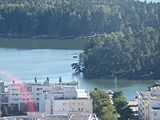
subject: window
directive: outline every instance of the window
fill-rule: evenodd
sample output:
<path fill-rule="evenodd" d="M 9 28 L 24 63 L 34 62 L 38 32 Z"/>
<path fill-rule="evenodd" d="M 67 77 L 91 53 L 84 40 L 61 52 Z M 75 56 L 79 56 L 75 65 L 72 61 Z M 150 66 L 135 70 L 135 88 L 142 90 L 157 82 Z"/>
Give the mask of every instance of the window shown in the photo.
<path fill-rule="evenodd" d="M 63 103 L 63 106 L 66 106 L 66 103 Z"/>
<path fill-rule="evenodd" d="M 84 108 L 81 108 L 81 111 L 84 111 Z"/>
<path fill-rule="evenodd" d="M 27 89 L 28 92 L 32 92 L 32 87 L 30 86 L 28 86 Z"/>
<path fill-rule="evenodd" d="M 19 89 L 13 88 L 12 91 L 19 91 Z"/>
<path fill-rule="evenodd" d="M 42 88 L 37 88 L 37 90 L 42 90 Z"/>
<path fill-rule="evenodd" d="M 18 94 L 13 94 L 15 93 L 11 94 L 14 95 L 18 96 Z"/>
<path fill-rule="evenodd" d="M 75 106 L 75 103 L 72 103 L 73 106 Z"/>
<path fill-rule="evenodd" d="M 80 106 L 80 102 L 78 102 L 77 105 Z"/>
<path fill-rule="evenodd" d="M 157 113 L 155 111 L 154 116 L 157 116 Z"/>
<path fill-rule="evenodd" d="M 84 104 L 82 101 L 81 105 L 83 106 Z"/>
<path fill-rule="evenodd" d="M 13 100 L 18 101 L 19 99 L 18 98 L 14 98 Z"/>

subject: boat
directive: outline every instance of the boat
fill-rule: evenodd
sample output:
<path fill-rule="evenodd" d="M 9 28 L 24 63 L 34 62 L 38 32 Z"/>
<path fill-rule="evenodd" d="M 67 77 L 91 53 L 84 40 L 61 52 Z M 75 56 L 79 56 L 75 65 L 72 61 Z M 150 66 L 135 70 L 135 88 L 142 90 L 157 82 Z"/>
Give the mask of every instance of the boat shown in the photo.
<path fill-rule="evenodd" d="M 73 58 L 77 58 L 76 54 L 74 57 L 73 55 Z"/>

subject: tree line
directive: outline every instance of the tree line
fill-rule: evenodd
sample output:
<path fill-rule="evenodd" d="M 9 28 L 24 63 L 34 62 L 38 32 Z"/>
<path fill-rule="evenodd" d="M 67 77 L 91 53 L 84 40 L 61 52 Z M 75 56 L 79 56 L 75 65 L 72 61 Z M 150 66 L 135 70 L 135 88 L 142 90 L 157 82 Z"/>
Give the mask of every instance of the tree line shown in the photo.
<path fill-rule="evenodd" d="M 113 78 L 117 77 L 123 79 L 159 79 L 160 77 L 160 68 L 159 70 L 160 64 L 160 33 L 151 27 L 146 27 L 136 32 L 138 33 L 133 33 L 131 28 L 127 28 L 122 31 L 106 34 L 97 35 L 95 38 L 91 39 L 87 42 L 83 53 L 81 53 L 79 62 L 78 63 L 74 63 L 72 64 L 73 68 L 77 73 L 82 72 L 85 78 Z"/>
<path fill-rule="evenodd" d="M 141 26 L 149 26 L 159 30 L 160 22 L 159 18 L 160 4 L 158 3 L 149 3 L 131 0 L 72 0 L 0 0 L 0 36 L 20 36 L 24 37 L 33 36 L 53 37 L 58 36 L 74 36 L 93 35 L 99 33 L 107 33 L 119 31 L 125 28 L 130 26 L 132 28 L 136 30 Z"/>
<path fill-rule="evenodd" d="M 83 54 L 82 52 L 79 60 L 77 63 L 73 63 L 72 66 L 77 74 L 82 72 L 85 78 L 113 78 L 117 77 L 123 79 L 160 79 L 160 38 L 160 7 L 158 7 L 160 3 L 150 3 L 135 1 L 131 0 L 127 2 L 120 2 L 115 5 L 115 4 L 111 7 L 115 6 L 119 8 L 118 12 L 120 17 L 119 22 L 115 19 L 114 27 L 117 25 L 119 29 L 112 29 L 110 32 L 104 32 L 96 34 L 93 38 L 88 39 L 85 45 Z M 114 9 L 110 14 L 114 13 Z M 113 28 L 111 26 L 108 28 Z M 112 15 L 112 19 L 114 18 Z M 110 20 L 113 22 L 114 20 Z"/>

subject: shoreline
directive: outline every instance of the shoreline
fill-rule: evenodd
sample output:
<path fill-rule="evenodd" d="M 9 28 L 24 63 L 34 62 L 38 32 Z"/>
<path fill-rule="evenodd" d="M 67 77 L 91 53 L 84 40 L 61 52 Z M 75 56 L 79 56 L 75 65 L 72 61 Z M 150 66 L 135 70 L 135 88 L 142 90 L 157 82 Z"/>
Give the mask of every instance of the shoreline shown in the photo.
<path fill-rule="evenodd" d="M 68 39 L 76 39 L 74 40 L 82 39 L 91 38 L 95 37 L 96 33 L 92 34 L 86 34 L 82 35 L 84 34 L 80 35 L 50 35 L 52 36 L 48 35 L 14 35 L 10 34 L 12 35 L 8 34 L 0 34 L 0 39 L 3 38 L 7 38 L 5 39 L 9 38 L 7 39 L 11 38 L 18 39 L 57 39 L 61 40 Z"/>

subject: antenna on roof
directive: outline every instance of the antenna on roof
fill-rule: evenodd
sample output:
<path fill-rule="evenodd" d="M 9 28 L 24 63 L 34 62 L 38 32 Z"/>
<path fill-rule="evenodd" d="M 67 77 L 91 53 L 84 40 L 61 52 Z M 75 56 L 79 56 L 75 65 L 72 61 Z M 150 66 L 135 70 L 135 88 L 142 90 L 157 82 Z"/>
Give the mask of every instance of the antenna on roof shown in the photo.
<path fill-rule="evenodd" d="M 49 82 L 49 77 L 47 77 L 47 81 Z"/>
<path fill-rule="evenodd" d="M 62 79 L 63 78 L 59 77 L 59 83 L 62 83 Z"/>
<path fill-rule="evenodd" d="M 34 81 L 35 79 L 35 83 L 37 83 L 37 78 L 35 76 Z"/>

